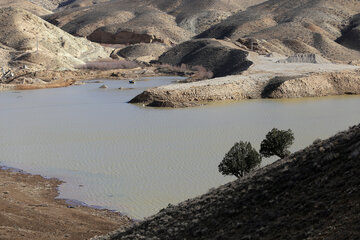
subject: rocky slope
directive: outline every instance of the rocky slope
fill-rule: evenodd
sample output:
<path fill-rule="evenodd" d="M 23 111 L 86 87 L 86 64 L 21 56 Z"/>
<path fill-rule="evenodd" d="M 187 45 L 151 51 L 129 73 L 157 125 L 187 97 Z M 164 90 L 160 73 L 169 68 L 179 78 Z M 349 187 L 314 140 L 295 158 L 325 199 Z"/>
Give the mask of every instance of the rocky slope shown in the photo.
<path fill-rule="evenodd" d="M 180 66 L 182 63 L 190 66 L 203 66 L 209 71 L 213 72 L 214 77 L 220 77 L 222 76 L 239 74 L 248 69 L 253 63 L 247 59 L 248 52 L 242 50 L 237 46 L 229 42 L 212 39 L 201 39 L 197 40 L 192 40 L 179 44 L 163 54 L 159 57 L 158 62 L 164 64 L 168 64 L 176 66 Z"/>
<path fill-rule="evenodd" d="M 185 201 L 176 206 L 169 206 L 158 213 L 124 232 L 115 232 L 103 237 L 93 238 L 97 240 L 138 239 L 245 239 L 327 239 L 331 240 L 340 239 L 360 239 L 360 230 L 358 226 L 360 206 L 360 146 L 360 124 L 325 140 L 317 140 L 310 146 L 251 174 L 243 178 L 214 189 L 199 197 Z"/>
<path fill-rule="evenodd" d="M 129 44 L 140 43 L 161 42 L 169 45 L 183 41 L 190 38 L 193 34 L 177 26 L 173 16 L 167 14 L 156 8 L 139 1 L 121 0 L 123 1 L 114 1 L 102 3 L 93 6 L 67 9 L 56 13 L 45 18 L 45 19 L 61 28 L 65 31 L 77 36 L 82 36 L 87 37 L 92 41 L 110 44 Z"/>
<path fill-rule="evenodd" d="M 17 9 L 10 7 L 10 8 L 0 8 L 0 42 L 1 46 L 0 51 L 6 58 L 1 60 L 7 65 L 7 62 L 12 68 L 22 67 L 25 63 L 29 67 L 44 69 L 71 69 L 78 65 L 83 64 L 87 61 L 109 57 L 110 51 L 95 43 L 93 43 L 83 38 L 76 38 L 36 16 L 24 10 Z"/>
<path fill-rule="evenodd" d="M 88 37 L 93 41 L 105 43 L 134 43 L 149 42 L 149 37 L 153 41 L 158 41 L 166 43 L 178 43 L 190 39 L 194 33 L 199 33 L 205 30 L 211 26 L 225 19 L 234 13 L 255 4 L 265 1 L 261 0 L 246 1 L 242 0 L 238 1 L 218 0 L 200 0 L 196 1 L 186 0 L 178 0 L 174 1 L 162 0 L 115 0 L 111 1 L 103 0 L 94 1 L 82 0 L 76 0 L 58 10 L 54 15 L 46 17 L 47 20 L 68 32 L 75 35 Z"/>
<path fill-rule="evenodd" d="M 277 52 L 288 55 L 307 52 L 319 54 L 333 61 L 349 62 L 360 58 L 360 52 L 358 51 L 358 14 L 360 10 L 360 2 L 356 0 L 301 0 L 297 1 L 287 0 L 269 0 L 259 5 L 248 8 L 246 11 L 238 13 L 232 16 L 197 36 L 199 38 L 206 38 L 210 37 L 222 39 L 226 37 L 230 38 L 235 41 L 242 37 L 248 37 L 265 40 L 262 44 L 271 51 Z"/>

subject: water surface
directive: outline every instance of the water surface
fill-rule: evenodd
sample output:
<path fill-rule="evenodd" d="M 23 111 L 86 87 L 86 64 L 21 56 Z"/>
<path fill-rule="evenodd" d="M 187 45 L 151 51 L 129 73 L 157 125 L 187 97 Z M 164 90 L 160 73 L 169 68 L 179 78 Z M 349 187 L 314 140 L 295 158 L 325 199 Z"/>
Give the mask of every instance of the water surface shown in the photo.
<path fill-rule="evenodd" d="M 360 97 L 355 96 L 284 100 L 253 100 L 183 109 L 154 109 L 125 103 L 148 87 L 170 83 L 175 78 L 155 78 L 131 85 L 126 81 L 106 81 L 109 89 L 98 89 L 104 83 L 95 83 L 65 88 L 0 93 L 0 164 L 51 177 L 57 177 L 67 182 L 60 187 L 60 197 L 79 200 L 91 205 L 97 205 L 120 211 L 136 218 L 146 217 L 156 212 L 170 203 L 175 204 L 183 200 L 206 192 L 209 188 L 218 186 L 234 178 L 219 175 L 217 167 L 224 155 L 237 140 L 248 140 L 258 149 L 261 141 L 269 130 L 274 127 L 293 130 L 296 138 L 292 150 L 297 150 L 311 144 L 315 138 L 326 138 L 360 121 Z M 118 90 L 119 87 L 132 87 L 132 90 Z"/>

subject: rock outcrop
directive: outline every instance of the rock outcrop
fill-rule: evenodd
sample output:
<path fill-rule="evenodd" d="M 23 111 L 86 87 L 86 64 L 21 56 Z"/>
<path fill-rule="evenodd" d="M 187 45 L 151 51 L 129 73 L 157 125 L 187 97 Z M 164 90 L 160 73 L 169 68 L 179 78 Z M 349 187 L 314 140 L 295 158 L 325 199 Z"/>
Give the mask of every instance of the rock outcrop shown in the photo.
<path fill-rule="evenodd" d="M 209 71 L 213 72 L 213 76 L 216 77 L 239 74 L 248 69 L 253 63 L 247 59 L 248 52 L 240 49 L 238 46 L 229 42 L 212 39 L 200 39 L 196 40 L 191 40 L 180 44 L 172 48 L 159 57 L 159 62 L 163 64 L 168 64 L 176 66 L 180 66 L 182 63 L 190 66 L 203 66 Z"/>
<path fill-rule="evenodd" d="M 360 239 L 360 233 L 358 226 L 360 206 L 359 202 L 360 196 L 360 129 L 359 124 L 326 140 L 318 140 L 308 147 L 261 169 L 243 178 L 214 189 L 199 197 L 185 201 L 176 206 L 171 205 L 154 215 L 123 232 L 114 232 L 102 237 L 95 237 L 94 240 L 147 239 L 236 239 L 327 239 L 331 240 L 344 239 Z"/>

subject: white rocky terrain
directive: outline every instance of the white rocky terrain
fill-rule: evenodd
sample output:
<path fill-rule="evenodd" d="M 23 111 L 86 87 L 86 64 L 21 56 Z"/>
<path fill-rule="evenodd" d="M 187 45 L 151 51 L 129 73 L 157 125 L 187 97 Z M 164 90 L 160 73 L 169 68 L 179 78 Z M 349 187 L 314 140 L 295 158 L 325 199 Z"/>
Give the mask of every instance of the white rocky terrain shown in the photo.
<path fill-rule="evenodd" d="M 27 11 L 10 7 L 0 9 L 0 43 L 2 47 L 0 51 L 3 57 L 2 62 L 3 66 L 9 65 L 13 67 L 19 67 L 25 64 L 31 67 L 35 67 L 41 69 L 71 69 L 88 61 L 95 60 L 99 58 L 108 58 L 109 54 L 109 50 L 95 43 L 90 42 L 84 38 L 75 37 L 69 34 Z"/>

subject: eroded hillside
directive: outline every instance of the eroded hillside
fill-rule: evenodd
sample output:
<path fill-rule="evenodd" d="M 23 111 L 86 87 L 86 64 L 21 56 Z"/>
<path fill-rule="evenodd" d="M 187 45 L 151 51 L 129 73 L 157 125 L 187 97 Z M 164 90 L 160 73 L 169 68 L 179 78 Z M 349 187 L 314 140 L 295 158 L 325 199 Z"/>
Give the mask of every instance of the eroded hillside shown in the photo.
<path fill-rule="evenodd" d="M 197 36 L 198 38 L 209 37 L 222 39 L 229 38 L 235 41 L 243 37 L 249 37 L 266 41 L 261 44 L 271 51 L 289 55 L 308 52 L 319 54 L 333 61 L 349 62 L 360 58 L 360 54 L 357 50 L 360 43 L 356 39 L 358 38 L 357 21 L 357 15 L 360 11 L 360 2 L 356 0 L 302 0 L 298 1 L 286 0 L 270 0 L 259 5 L 250 8 L 243 12 L 240 12 L 214 26 Z M 343 41 L 339 43 L 338 39 L 343 37 Z"/>

